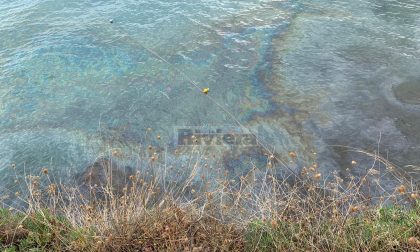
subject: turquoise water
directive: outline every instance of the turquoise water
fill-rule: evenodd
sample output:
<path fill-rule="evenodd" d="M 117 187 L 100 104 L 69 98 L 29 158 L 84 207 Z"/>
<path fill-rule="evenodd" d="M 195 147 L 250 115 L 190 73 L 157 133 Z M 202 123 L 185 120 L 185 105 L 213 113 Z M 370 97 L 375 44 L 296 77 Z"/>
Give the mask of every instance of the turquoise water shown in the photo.
<path fill-rule="evenodd" d="M 112 149 L 140 151 L 143 144 L 166 145 L 170 154 L 175 148 L 173 127 L 186 126 L 221 125 L 236 126 L 238 121 L 259 135 L 261 140 L 286 159 L 288 151 L 297 151 L 301 163 L 318 161 L 324 171 L 344 170 L 351 160 L 363 158 L 333 146 L 345 145 L 379 152 L 413 175 L 418 175 L 411 165 L 420 164 L 420 3 L 416 0 L 355 0 L 351 1 L 303 0 L 265 1 L 261 0 L 119 1 L 8 1 L 0 0 L 0 163 L 1 185 L 12 179 L 11 165 L 15 163 L 17 174 L 49 167 L 63 180 L 82 170 L 100 156 Z M 173 67 L 178 68 L 203 88 L 210 87 L 210 94 L 206 97 Z M 151 53 L 150 48 L 169 63 L 164 62 Z M 148 127 L 153 128 L 153 137 L 146 133 Z M 155 135 L 161 135 L 162 140 L 156 141 Z M 228 169 L 242 169 L 234 165 Z M 215 102 L 230 112 L 223 111 Z"/>

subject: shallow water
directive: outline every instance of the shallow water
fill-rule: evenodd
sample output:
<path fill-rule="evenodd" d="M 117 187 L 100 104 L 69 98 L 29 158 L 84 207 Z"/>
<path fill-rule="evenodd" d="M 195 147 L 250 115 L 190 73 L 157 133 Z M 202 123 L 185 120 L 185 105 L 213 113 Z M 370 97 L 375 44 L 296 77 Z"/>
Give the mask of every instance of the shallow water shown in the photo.
<path fill-rule="evenodd" d="M 326 171 L 343 170 L 353 160 L 361 157 L 336 147 L 342 145 L 377 151 L 418 178 L 418 172 L 407 165 L 420 164 L 420 5 L 417 0 L 381 0 L 329 1 L 325 0 L 243 1 L 224 0 L 190 1 L 63 1 L 0 1 L 0 172 L 2 185 L 12 179 L 11 165 L 15 163 L 17 174 L 47 166 L 53 168 L 60 180 L 82 170 L 110 148 L 135 149 L 142 144 L 160 144 L 146 133 L 146 128 L 151 127 L 154 135 L 162 135 L 161 143 L 168 143 L 169 148 L 175 148 L 174 128 L 185 126 L 236 126 L 239 122 L 258 134 L 262 141 L 286 159 L 288 151 L 296 151 L 302 164 L 317 160 Z M 173 67 L 183 72 L 202 88 L 210 86 L 210 99 L 204 95 Z M 155 56 L 150 49 L 168 62 L 164 62 Z"/>

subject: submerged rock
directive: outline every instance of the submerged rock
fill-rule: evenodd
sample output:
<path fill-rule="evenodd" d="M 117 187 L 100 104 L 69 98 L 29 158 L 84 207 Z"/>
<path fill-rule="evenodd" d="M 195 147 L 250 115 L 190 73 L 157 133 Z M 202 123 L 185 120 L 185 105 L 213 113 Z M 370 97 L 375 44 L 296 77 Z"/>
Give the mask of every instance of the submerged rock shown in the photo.
<path fill-rule="evenodd" d="M 116 164 L 113 160 L 106 158 L 100 158 L 93 164 L 87 167 L 85 171 L 81 173 L 76 176 L 76 180 L 80 190 L 83 195 L 91 195 L 93 194 L 97 196 L 103 197 L 103 194 L 106 189 L 111 189 L 112 192 L 118 195 L 121 195 L 126 187 L 130 186 L 130 181 L 129 177 L 134 174 L 134 170 L 130 167 L 121 167 Z"/>
<path fill-rule="evenodd" d="M 393 87 L 393 91 L 395 95 L 395 96 L 400 102 L 413 105 L 420 105 L 420 79 L 416 79 L 418 80 L 411 80 L 400 84 L 400 85 Z"/>

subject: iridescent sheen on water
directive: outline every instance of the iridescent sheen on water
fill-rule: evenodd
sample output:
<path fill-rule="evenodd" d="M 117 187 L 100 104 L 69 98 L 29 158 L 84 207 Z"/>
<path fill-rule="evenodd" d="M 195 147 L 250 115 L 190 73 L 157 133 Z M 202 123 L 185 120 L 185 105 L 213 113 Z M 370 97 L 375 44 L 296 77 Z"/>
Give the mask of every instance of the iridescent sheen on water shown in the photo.
<path fill-rule="evenodd" d="M 420 4 L 417 0 L 393 1 L 374 0 L 334 1 L 329 0 L 239 1 L 230 0 L 210 1 L 155 1 L 10 1 L 0 0 L 0 184 L 11 179 L 10 164 L 16 164 L 17 173 L 46 166 L 54 167 L 57 174 L 70 176 L 84 168 L 111 147 L 135 150 L 141 143 L 157 141 L 148 139 L 145 129 L 149 127 L 162 137 L 161 141 L 173 146 L 173 129 L 178 126 L 237 125 L 237 120 L 255 132 L 279 154 L 296 151 L 302 163 L 315 161 L 312 153 L 318 153 L 318 161 L 325 170 L 343 169 L 355 158 L 352 154 L 338 150 L 334 145 L 344 145 L 377 151 L 379 139 L 380 152 L 401 166 L 420 163 Z M 181 75 L 172 68 L 178 68 L 201 86 L 210 88 L 211 97 L 234 115 L 235 120 L 208 99 Z M 164 63 L 144 47 L 151 49 L 171 64 Z"/>

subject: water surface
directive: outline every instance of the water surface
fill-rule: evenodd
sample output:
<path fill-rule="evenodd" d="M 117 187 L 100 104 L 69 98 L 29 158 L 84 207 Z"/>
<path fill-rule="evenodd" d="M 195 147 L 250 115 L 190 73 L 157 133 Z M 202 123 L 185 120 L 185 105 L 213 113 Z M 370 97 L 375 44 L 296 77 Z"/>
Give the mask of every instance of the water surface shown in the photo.
<path fill-rule="evenodd" d="M 11 181 L 14 175 L 10 168 L 13 163 L 17 174 L 49 167 L 63 180 L 82 170 L 99 156 L 114 148 L 137 151 L 143 144 L 166 145 L 171 153 L 176 147 L 173 138 L 174 127 L 213 125 L 237 126 L 238 122 L 258 134 L 263 142 L 288 162 L 288 151 L 297 151 L 300 161 L 292 167 L 297 170 L 302 164 L 317 161 L 325 171 L 343 171 L 353 159 L 363 158 L 334 146 L 343 145 L 379 152 L 418 178 L 418 173 L 407 165 L 420 164 L 420 3 L 415 0 L 384 1 L 380 0 L 330 1 L 323 0 L 245 1 L 224 0 L 156 1 L 8 1 L 0 0 L 0 128 L 0 164 L 1 184 Z M 200 88 L 210 87 L 210 99 L 204 95 L 181 74 L 174 67 L 196 82 Z M 242 163 L 226 161 L 225 165 L 236 174 L 243 172 Z M 153 127 L 153 137 L 145 131 Z M 150 50 L 162 57 L 167 63 L 156 57 Z M 248 150 L 242 156 L 256 155 Z M 154 138 L 161 134 L 160 142 Z"/>

